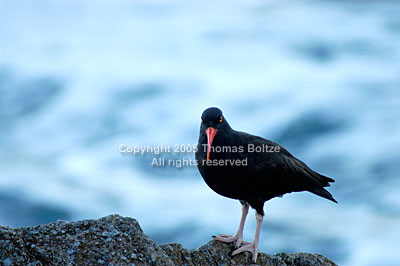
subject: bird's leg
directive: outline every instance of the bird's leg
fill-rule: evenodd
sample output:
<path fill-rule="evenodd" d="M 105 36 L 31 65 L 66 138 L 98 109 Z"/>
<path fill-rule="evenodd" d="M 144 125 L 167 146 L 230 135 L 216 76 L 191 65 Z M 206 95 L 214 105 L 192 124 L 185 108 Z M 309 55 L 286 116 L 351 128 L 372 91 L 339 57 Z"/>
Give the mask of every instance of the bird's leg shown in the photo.
<path fill-rule="evenodd" d="M 261 226 L 263 219 L 263 215 L 258 213 L 256 213 L 256 222 L 257 220 L 255 235 L 253 243 L 243 246 L 239 248 L 232 253 L 232 256 L 236 255 L 242 252 L 247 251 L 251 252 L 253 256 L 252 261 L 253 259 L 253 263 L 255 263 L 257 258 L 258 252 L 258 247 L 260 234 Z"/>
<path fill-rule="evenodd" d="M 249 204 L 247 202 L 241 201 L 242 207 L 242 214 L 239 226 L 237 233 L 233 236 L 231 235 L 221 234 L 218 236 L 213 236 L 213 239 L 219 241 L 228 243 L 236 241 L 236 246 L 238 249 L 242 243 L 246 243 L 248 242 L 243 242 L 243 233 L 245 222 L 248 212 L 249 208 Z"/>

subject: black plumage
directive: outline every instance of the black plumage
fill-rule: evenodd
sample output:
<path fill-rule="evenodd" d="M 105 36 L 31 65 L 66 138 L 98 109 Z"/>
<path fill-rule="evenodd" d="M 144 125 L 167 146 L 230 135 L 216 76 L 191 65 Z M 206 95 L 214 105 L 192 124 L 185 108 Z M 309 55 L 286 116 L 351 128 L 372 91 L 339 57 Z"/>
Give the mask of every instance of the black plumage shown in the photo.
<path fill-rule="evenodd" d="M 263 207 L 264 203 L 272 198 L 293 192 L 307 191 L 335 202 L 333 196 L 323 187 L 328 187 L 334 180 L 314 171 L 303 162 L 296 158 L 280 145 L 276 143 L 260 137 L 233 130 L 223 115 L 220 109 L 214 107 L 206 109 L 203 113 L 198 144 L 198 149 L 196 153 L 196 159 L 198 163 L 198 168 L 203 178 L 209 187 L 217 193 L 223 196 L 240 200 L 244 208 L 249 205 L 255 209 L 261 220 L 264 214 Z M 239 235 L 231 241 L 225 241 L 227 236 L 222 234 L 222 239 L 216 239 L 226 242 L 238 241 Z M 257 246 L 253 252 L 253 261 L 257 258 Z M 254 151 L 258 147 L 262 152 Z M 242 233 L 239 228 L 237 235 Z M 242 239 L 236 245 L 240 246 Z M 244 249 L 239 252 L 252 250 Z"/>

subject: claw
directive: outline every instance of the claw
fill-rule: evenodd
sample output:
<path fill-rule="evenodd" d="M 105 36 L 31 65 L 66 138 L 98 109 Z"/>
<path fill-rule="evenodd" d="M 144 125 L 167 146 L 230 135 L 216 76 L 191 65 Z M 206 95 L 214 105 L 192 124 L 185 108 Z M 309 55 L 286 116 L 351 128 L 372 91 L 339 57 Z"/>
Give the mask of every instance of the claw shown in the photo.
<path fill-rule="evenodd" d="M 256 219 L 257 221 L 255 235 L 253 243 L 248 244 L 241 247 L 232 252 L 232 256 L 234 256 L 242 252 L 243 252 L 247 251 L 252 253 L 252 259 L 253 263 L 256 263 L 258 252 L 258 246 L 261 228 L 262 221 L 263 219 L 263 215 L 258 213 L 256 213 Z"/>
<path fill-rule="evenodd" d="M 258 247 L 252 243 L 245 245 L 239 248 L 232 252 L 232 256 L 234 256 L 240 253 L 247 251 L 252 253 L 252 259 L 253 263 L 256 263 L 258 252 Z"/>
<path fill-rule="evenodd" d="M 239 246 L 243 243 L 243 239 L 237 235 L 234 236 L 226 234 L 221 234 L 218 236 L 212 236 L 213 240 L 219 241 L 227 243 L 236 242 L 235 244 L 236 248 L 241 247 Z"/>
<path fill-rule="evenodd" d="M 243 242 L 243 230 L 247 214 L 248 214 L 249 206 L 248 202 L 241 201 L 242 207 L 242 215 L 238 230 L 236 234 L 234 236 L 225 234 L 221 234 L 218 236 L 212 236 L 213 240 L 219 241 L 227 243 L 236 242 L 235 244 L 236 248 L 238 248 L 243 244 L 248 244 L 248 242 Z"/>

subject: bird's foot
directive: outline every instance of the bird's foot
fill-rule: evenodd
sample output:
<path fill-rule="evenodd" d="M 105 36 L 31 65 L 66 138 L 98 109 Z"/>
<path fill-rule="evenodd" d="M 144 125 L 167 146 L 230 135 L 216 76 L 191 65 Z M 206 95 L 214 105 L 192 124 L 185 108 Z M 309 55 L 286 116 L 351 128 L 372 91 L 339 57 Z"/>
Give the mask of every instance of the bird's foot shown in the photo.
<path fill-rule="evenodd" d="M 243 246 L 239 248 L 232 252 L 232 256 L 234 256 L 238 254 L 246 251 L 251 252 L 253 256 L 252 259 L 253 263 L 256 263 L 256 261 L 258 253 L 258 248 L 254 243 L 250 243 L 248 244 Z"/>
<path fill-rule="evenodd" d="M 235 247 L 236 245 L 236 249 L 237 248 L 241 246 L 241 244 L 249 244 L 249 243 L 242 240 L 244 239 L 240 236 L 236 235 L 234 236 L 225 234 L 221 234 L 217 236 L 212 236 L 213 240 L 219 241 L 227 243 L 236 242 Z"/>

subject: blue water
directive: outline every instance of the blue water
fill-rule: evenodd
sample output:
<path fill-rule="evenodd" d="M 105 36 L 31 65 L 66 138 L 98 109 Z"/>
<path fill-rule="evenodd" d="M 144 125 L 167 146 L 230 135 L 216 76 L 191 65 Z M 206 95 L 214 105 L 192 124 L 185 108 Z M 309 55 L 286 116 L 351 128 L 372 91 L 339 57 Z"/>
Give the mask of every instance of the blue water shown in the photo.
<path fill-rule="evenodd" d="M 186 248 L 196 248 L 210 240 L 210 235 L 235 232 L 240 218 L 240 203 L 217 195 L 206 186 L 195 167 L 150 166 L 154 156 L 169 159 L 194 158 L 192 153 L 125 155 L 119 152 L 119 145 L 154 145 L 197 144 L 201 111 L 210 106 L 219 106 L 233 128 L 262 136 L 280 143 L 316 170 L 337 180 L 330 190 L 338 201 L 337 205 L 308 193 L 292 194 L 266 202 L 260 251 L 271 253 L 282 251 L 322 253 L 341 265 L 399 265 L 400 213 L 400 151 L 400 3 L 393 1 L 318 1 L 308 0 L 276 1 L 95 1 L 4 1 L 0 2 L 0 224 L 14 226 L 32 225 L 61 219 L 72 220 L 99 217 L 113 213 L 137 218 L 146 233 L 159 243 L 180 241 Z M 256 221 L 251 213 L 246 224 L 245 239 L 251 241 Z"/>

